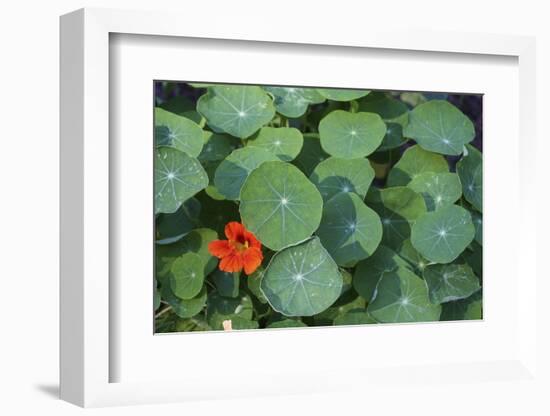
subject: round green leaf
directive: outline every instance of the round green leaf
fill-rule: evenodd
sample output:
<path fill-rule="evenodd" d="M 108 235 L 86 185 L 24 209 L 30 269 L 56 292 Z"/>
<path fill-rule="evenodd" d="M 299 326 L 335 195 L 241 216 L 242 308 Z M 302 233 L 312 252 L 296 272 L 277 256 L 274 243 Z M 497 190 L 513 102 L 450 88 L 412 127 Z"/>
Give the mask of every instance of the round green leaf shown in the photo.
<path fill-rule="evenodd" d="M 309 88 L 287 87 L 264 87 L 264 89 L 275 96 L 274 103 L 277 111 L 284 116 L 291 118 L 296 118 L 302 116 L 306 111 L 309 105 L 324 102 L 326 98 L 320 94 L 316 89 Z"/>
<path fill-rule="evenodd" d="M 382 189 L 373 188 L 369 190 L 366 200 L 367 204 L 377 212 L 381 219 L 383 230 L 382 244 L 396 250 L 401 246 L 402 242 L 410 237 L 411 231 L 411 226 L 417 218 L 426 213 L 426 206 L 424 200 L 421 195 L 405 187 L 397 187 Z"/>
<path fill-rule="evenodd" d="M 237 298 L 222 297 L 218 292 L 214 291 L 208 294 L 207 305 L 207 312 L 206 310 L 208 324 L 215 330 L 223 329 L 223 320 L 233 320 L 236 316 L 246 320 L 251 320 L 253 315 L 253 307 L 252 302 L 249 296 L 241 292 Z"/>
<path fill-rule="evenodd" d="M 249 174 L 264 162 L 278 160 L 276 156 L 263 149 L 251 147 L 247 147 L 234 150 L 226 159 L 224 159 L 215 171 L 214 183 L 218 191 L 228 199 L 234 200 L 238 200 L 242 186 Z"/>
<path fill-rule="evenodd" d="M 335 262 L 321 244 L 318 238 L 315 237 L 305 242 L 285 249 L 275 254 L 271 260 L 263 276 L 261 283 L 261 290 L 268 301 L 275 311 L 279 312 L 286 316 L 311 316 L 323 311 L 332 305 L 340 295 L 342 286 L 342 277 Z"/>
<path fill-rule="evenodd" d="M 238 139 L 230 135 L 214 133 L 209 131 L 203 131 L 203 137 L 204 145 L 201 152 L 198 157 L 198 161 L 205 162 L 220 161 L 224 159 L 234 150 L 238 148 L 240 144 Z"/>
<path fill-rule="evenodd" d="M 441 173 L 426 172 L 416 176 L 407 186 L 413 190 L 421 194 L 424 198 L 428 211 L 433 211 L 445 206 L 454 204 L 462 196 L 462 188 L 460 180 L 457 174 L 445 172 Z"/>
<path fill-rule="evenodd" d="M 241 201 L 239 209 L 245 226 L 258 237 L 263 244 L 274 251 L 305 240 L 318 228 L 321 219 L 323 203 L 321 195 L 314 185 L 294 166 L 288 163 L 278 161 L 274 162 L 265 162 L 250 173 L 241 190 Z"/>
<path fill-rule="evenodd" d="M 173 262 L 179 257 L 184 254 L 190 252 L 197 254 L 201 257 L 204 268 L 204 276 L 210 274 L 216 267 L 218 260 L 210 254 L 208 250 L 208 244 L 212 241 L 218 239 L 217 233 L 213 230 L 205 228 L 200 228 L 192 231 L 183 238 L 175 243 L 162 245 L 157 244 L 155 249 L 157 277 L 163 277 L 169 272 Z"/>
<path fill-rule="evenodd" d="M 370 94 L 359 102 L 359 111 L 364 112 L 369 112 L 378 114 L 387 123 L 396 123 L 404 127 L 408 124 L 408 108 L 406 104 L 401 101 L 389 96 L 384 93 L 375 92 Z"/>
<path fill-rule="evenodd" d="M 411 241 L 413 245 L 419 252 L 423 256 L 429 260 L 436 263 L 449 263 L 456 259 L 472 241 L 475 235 L 475 228 L 472 222 L 470 213 L 464 208 L 455 205 L 451 205 L 432 212 L 430 212 L 417 219 L 412 228 Z"/>
<path fill-rule="evenodd" d="M 468 297 L 480 289 L 479 279 L 474 274 L 470 266 L 463 264 L 435 264 L 427 267 L 424 271 L 423 276 L 429 288 L 429 294 L 431 302 L 436 304 L 463 299 Z"/>
<path fill-rule="evenodd" d="M 233 86 L 221 85 L 210 87 L 207 93 L 200 97 L 197 104 L 197 110 L 206 118 L 208 125 L 217 131 L 222 131 L 240 138 L 246 138 L 250 136 L 273 118 L 275 111 L 272 101 L 268 94 L 262 88 L 255 86 Z"/>
<path fill-rule="evenodd" d="M 379 322 L 386 323 L 409 322 L 418 322 L 435 321 L 439 320 L 441 310 L 441 306 L 432 304 L 429 299 L 426 285 L 424 281 L 407 268 L 398 268 L 397 270 L 384 274 L 378 284 L 375 297 L 369 304 L 367 310 L 371 317 Z"/>
<path fill-rule="evenodd" d="M 375 211 L 365 205 L 363 201 L 356 194 L 341 192 L 325 203 L 321 223 L 317 233 L 322 243 L 338 265 L 348 267 L 354 266 L 357 262 L 370 256 L 377 248 L 382 238 L 382 226 L 379 218 Z"/>
<path fill-rule="evenodd" d="M 335 318 L 333 324 L 336 325 L 356 325 L 373 324 L 378 323 L 364 310 L 356 309 L 348 312 Z"/>
<path fill-rule="evenodd" d="M 182 203 L 193 196 L 208 185 L 208 178 L 207 174 L 199 162 L 185 153 L 174 148 L 166 147 L 161 147 L 157 149 L 155 161 L 155 213 L 172 213 L 176 211 Z"/>
<path fill-rule="evenodd" d="M 199 125 L 189 119 L 159 108 L 155 108 L 155 141 L 157 146 L 168 146 L 173 147 L 186 153 L 192 157 L 197 157 L 201 152 L 203 145 L 203 136 L 202 130 Z"/>
<path fill-rule="evenodd" d="M 262 127 L 257 135 L 247 141 L 247 147 L 261 148 L 276 156 L 283 161 L 291 161 L 299 154 L 303 144 L 303 137 L 301 132 L 295 128 L 279 127 L 281 128 L 267 127 Z"/>
<path fill-rule="evenodd" d="M 401 158 L 394 166 L 389 173 L 387 182 L 387 186 L 406 186 L 410 181 L 421 173 L 430 172 L 436 173 L 449 171 L 448 163 L 442 155 L 437 154 L 426 151 L 417 145 L 415 145 L 406 150 L 403 154 Z"/>
<path fill-rule="evenodd" d="M 331 100 L 338 101 L 350 101 L 355 100 L 367 95 L 371 92 L 369 90 L 349 89 L 322 88 L 318 88 L 316 91 L 324 97 Z"/>
<path fill-rule="evenodd" d="M 162 243 L 175 242 L 191 231 L 197 224 L 199 215 L 201 210 L 201 203 L 195 198 L 190 198 L 181 205 L 175 213 L 167 214 L 160 214 L 158 220 L 156 227 L 157 237 L 157 242 Z"/>
<path fill-rule="evenodd" d="M 308 176 L 310 175 L 318 164 L 330 156 L 323 151 L 320 142 L 319 135 L 315 133 L 307 133 L 303 135 L 304 140 L 301 152 L 298 155 L 293 162 L 298 168 Z"/>
<path fill-rule="evenodd" d="M 401 267 L 408 268 L 408 264 L 403 260 L 394 252 L 388 248 L 381 245 L 372 256 L 358 263 L 353 276 L 353 285 L 358 294 L 369 302 L 375 295 L 376 287 L 382 276 L 387 273 L 395 271 Z"/>
<path fill-rule="evenodd" d="M 204 279 L 204 272 L 203 274 L 204 265 L 200 256 L 193 253 L 186 253 L 179 257 L 172 263 L 170 277 L 170 286 L 174 294 L 181 299 L 190 299 L 198 295 L 203 285 Z"/>
<path fill-rule="evenodd" d="M 362 158 L 347 160 L 338 158 L 330 157 L 317 165 L 309 179 L 316 185 L 325 201 L 329 200 L 338 193 L 343 192 L 354 192 L 364 199 L 375 175 L 374 170 L 367 159 Z"/>
<path fill-rule="evenodd" d="M 449 155 L 460 155 L 463 151 L 464 145 L 474 139 L 475 133 L 473 123 L 457 108 L 448 102 L 440 100 L 433 100 L 417 106 L 409 113 L 409 123 L 404 130 L 404 135 L 415 140 L 418 144 L 426 150 Z"/>
<path fill-rule="evenodd" d="M 210 276 L 219 294 L 224 297 L 229 297 L 234 298 L 239 295 L 239 281 L 240 273 L 235 273 L 225 272 L 221 270 L 216 269 Z"/>
<path fill-rule="evenodd" d="M 204 286 L 197 296 L 191 299 L 181 299 L 173 294 L 169 286 L 166 286 L 161 289 L 162 298 L 171 306 L 177 316 L 181 318 L 190 318 L 200 313 L 206 304 L 207 294 L 206 287 Z"/>
<path fill-rule="evenodd" d="M 479 211 L 482 212 L 482 154 L 475 148 L 471 146 L 466 146 L 467 153 L 457 164 L 457 172 L 460 178 L 462 184 L 464 197 L 469 202 Z"/>
<path fill-rule="evenodd" d="M 378 114 L 370 113 L 352 113 L 341 110 L 334 110 L 322 119 L 319 125 L 319 131 L 322 148 L 328 153 L 333 156 L 349 159 L 364 157 L 374 152 L 380 145 L 386 133 L 386 126 Z"/>

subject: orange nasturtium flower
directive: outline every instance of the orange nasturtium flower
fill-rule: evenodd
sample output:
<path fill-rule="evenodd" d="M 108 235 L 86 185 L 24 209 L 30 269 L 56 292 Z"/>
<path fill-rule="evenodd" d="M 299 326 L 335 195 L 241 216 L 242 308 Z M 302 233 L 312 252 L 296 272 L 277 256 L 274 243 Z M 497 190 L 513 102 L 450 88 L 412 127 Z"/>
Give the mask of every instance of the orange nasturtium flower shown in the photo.
<path fill-rule="evenodd" d="M 252 274 L 260 265 L 263 259 L 263 255 L 261 249 L 261 244 L 254 235 L 244 227 L 244 225 L 238 222 L 229 222 L 225 227 L 225 234 L 228 240 L 216 240 L 209 243 L 208 249 L 211 254 L 221 259 L 219 265 L 219 269 L 226 272 L 239 272 L 244 268 L 245 273 L 248 275 Z"/>

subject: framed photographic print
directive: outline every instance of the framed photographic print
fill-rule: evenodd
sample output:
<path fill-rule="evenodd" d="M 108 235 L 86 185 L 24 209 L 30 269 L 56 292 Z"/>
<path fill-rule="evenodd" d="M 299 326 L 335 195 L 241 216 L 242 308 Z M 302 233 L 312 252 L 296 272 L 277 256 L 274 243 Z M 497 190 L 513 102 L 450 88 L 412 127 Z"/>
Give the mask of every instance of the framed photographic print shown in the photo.
<path fill-rule="evenodd" d="M 500 397 L 503 388 L 536 392 L 543 388 L 535 353 L 537 347 L 536 298 L 535 217 L 524 214 L 535 199 L 527 173 L 532 163 L 525 153 L 534 147 L 534 52 L 533 39 L 501 35 L 400 32 L 385 26 L 327 36 L 321 29 L 279 31 L 273 23 L 251 27 L 246 36 L 232 32 L 228 22 L 206 28 L 197 23 L 182 27 L 177 14 L 86 9 L 64 16 L 61 21 L 61 208 L 61 397 L 82 407 L 286 394 L 368 390 L 374 397 L 388 397 L 388 387 L 414 402 L 414 390 L 432 394 L 436 385 L 440 401 L 487 383 L 486 397 Z"/>
<path fill-rule="evenodd" d="M 415 322 L 482 318 L 482 95 L 267 86 L 213 84 L 155 81 L 155 271 L 155 333 Z"/>

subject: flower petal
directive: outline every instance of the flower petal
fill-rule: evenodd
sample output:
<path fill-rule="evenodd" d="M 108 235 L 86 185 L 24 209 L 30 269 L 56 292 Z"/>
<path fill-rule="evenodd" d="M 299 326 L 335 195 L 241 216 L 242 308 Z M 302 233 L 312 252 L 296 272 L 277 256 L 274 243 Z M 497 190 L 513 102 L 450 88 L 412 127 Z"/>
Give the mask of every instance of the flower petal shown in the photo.
<path fill-rule="evenodd" d="M 252 232 L 245 230 L 244 235 L 246 241 L 248 242 L 249 246 L 250 247 L 254 247 L 260 249 L 261 249 L 261 244 Z"/>
<path fill-rule="evenodd" d="M 242 255 L 245 273 L 248 275 L 252 274 L 260 265 L 263 259 L 263 255 L 260 249 L 255 247 L 252 247 L 244 251 Z"/>
<path fill-rule="evenodd" d="M 221 259 L 219 265 L 219 269 L 226 272 L 239 272 L 243 269 L 243 264 L 242 255 L 235 253 L 233 253 Z"/>
<path fill-rule="evenodd" d="M 208 244 L 208 250 L 210 254 L 219 258 L 222 258 L 229 255 L 234 252 L 234 249 L 227 240 L 214 240 Z"/>
<path fill-rule="evenodd" d="M 233 221 L 234 222 L 229 222 L 225 227 L 225 233 L 226 237 L 230 240 L 237 241 L 243 243 L 244 243 L 244 238 L 245 228 L 241 223 Z"/>

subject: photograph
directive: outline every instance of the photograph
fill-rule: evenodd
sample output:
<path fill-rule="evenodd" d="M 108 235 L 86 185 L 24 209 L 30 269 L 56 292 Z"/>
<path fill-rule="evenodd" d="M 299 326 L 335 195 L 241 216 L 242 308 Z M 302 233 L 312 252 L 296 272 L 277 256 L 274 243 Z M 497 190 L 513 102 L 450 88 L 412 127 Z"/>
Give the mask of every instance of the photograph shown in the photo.
<path fill-rule="evenodd" d="M 483 319 L 482 181 L 483 177 L 482 138 L 483 94 L 449 92 L 387 91 L 368 89 L 234 84 L 159 80 L 153 81 L 154 143 L 154 237 L 155 268 L 154 285 L 154 333 L 272 329 L 476 320 Z"/>

